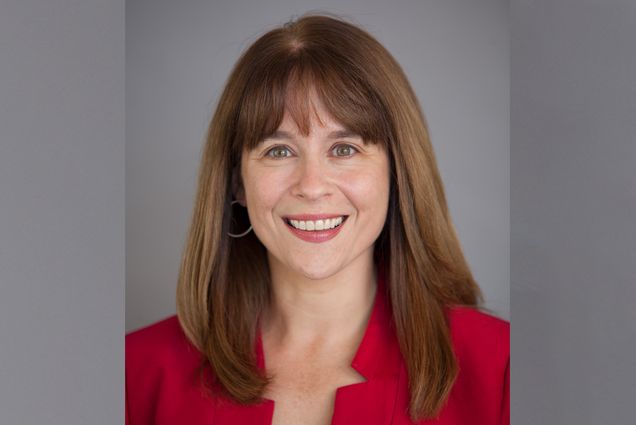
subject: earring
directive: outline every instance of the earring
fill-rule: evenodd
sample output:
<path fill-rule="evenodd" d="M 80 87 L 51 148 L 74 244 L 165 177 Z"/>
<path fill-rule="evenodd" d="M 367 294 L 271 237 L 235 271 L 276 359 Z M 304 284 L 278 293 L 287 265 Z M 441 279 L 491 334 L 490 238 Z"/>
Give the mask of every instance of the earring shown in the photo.
<path fill-rule="evenodd" d="M 230 232 L 226 233 L 229 234 L 227 235 L 233 238 L 239 238 L 244 236 L 248 234 L 252 229 L 251 223 L 250 226 L 247 230 L 242 233 L 238 234 L 234 234 Z M 235 200 L 231 202 L 231 206 L 240 201 L 237 200 Z"/>

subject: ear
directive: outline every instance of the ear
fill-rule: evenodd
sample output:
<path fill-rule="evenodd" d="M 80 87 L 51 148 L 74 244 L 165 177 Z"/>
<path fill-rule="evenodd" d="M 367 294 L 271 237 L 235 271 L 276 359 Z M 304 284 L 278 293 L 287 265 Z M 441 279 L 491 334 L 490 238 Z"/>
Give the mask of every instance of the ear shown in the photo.
<path fill-rule="evenodd" d="M 238 200 L 240 205 L 246 208 L 245 193 L 240 174 L 240 169 L 236 166 L 232 173 L 231 183 L 233 199 Z"/>

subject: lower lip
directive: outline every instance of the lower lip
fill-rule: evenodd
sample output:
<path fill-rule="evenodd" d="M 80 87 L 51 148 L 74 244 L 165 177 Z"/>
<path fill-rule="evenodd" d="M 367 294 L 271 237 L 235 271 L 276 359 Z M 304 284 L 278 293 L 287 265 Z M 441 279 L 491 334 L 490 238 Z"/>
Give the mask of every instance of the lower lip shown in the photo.
<path fill-rule="evenodd" d="M 315 231 L 309 231 L 298 229 L 285 222 L 285 224 L 295 236 L 307 242 L 316 243 L 320 243 L 325 242 L 335 237 L 340 231 L 346 221 L 346 217 L 342 223 L 338 226 L 332 229 Z"/>

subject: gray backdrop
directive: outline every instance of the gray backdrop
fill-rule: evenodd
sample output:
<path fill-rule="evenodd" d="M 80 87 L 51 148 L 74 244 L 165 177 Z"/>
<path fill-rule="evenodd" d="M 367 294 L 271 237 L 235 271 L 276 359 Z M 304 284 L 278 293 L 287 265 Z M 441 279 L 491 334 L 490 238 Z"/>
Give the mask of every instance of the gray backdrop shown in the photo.
<path fill-rule="evenodd" d="M 636 1 L 542 0 L 538 1 L 514 1 L 512 11 L 512 50 L 511 253 L 513 325 L 512 338 L 512 422 L 516 424 L 635 424 L 634 405 L 636 398 L 636 272 L 636 176 L 634 164 L 636 159 Z"/>
<path fill-rule="evenodd" d="M 268 1 L 237 0 L 223 3 L 204 0 L 172 1 L 139 0 L 128 2 L 126 12 L 126 229 L 126 326 L 130 330 L 175 313 L 175 289 L 180 259 L 192 207 L 201 148 L 206 128 L 229 72 L 242 51 L 265 31 L 309 10 L 328 11 L 352 19 L 376 36 L 403 66 L 423 106 L 447 191 L 451 211 L 468 260 L 484 292 L 487 306 L 504 318 L 509 318 L 509 25 L 507 2 L 498 0 L 470 1 L 461 0 L 417 2 L 405 1 Z"/>
<path fill-rule="evenodd" d="M 124 134 L 125 73 L 124 62 L 124 0 L 16 0 L 0 2 L 0 425 L 58 425 L 123 424 L 125 235 Z"/>
<path fill-rule="evenodd" d="M 0 424 L 106 425 L 123 423 L 124 245 L 124 4 L 122 0 L 8 0 L 0 3 Z M 513 320 L 512 424 L 628 424 L 633 422 L 636 341 L 634 304 L 636 289 L 634 276 L 636 228 L 636 188 L 633 163 L 636 156 L 636 111 L 635 4 L 630 0 L 514 0 L 511 9 L 512 56 L 511 105 L 511 269 Z"/>

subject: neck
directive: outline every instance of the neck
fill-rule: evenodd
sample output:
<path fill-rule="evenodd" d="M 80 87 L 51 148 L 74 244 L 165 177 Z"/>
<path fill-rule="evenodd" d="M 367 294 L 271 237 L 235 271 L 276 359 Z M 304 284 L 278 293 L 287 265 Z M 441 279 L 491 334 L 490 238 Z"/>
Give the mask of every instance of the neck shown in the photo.
<path fill-rule="evenodd" d="M 270 258 L 272 294 L 271 304 L 263 316 L 263 333 L 286 345 L 304 345 L 338 343 L 356 336 L 363 332 L 373 305 L 377 283 L 372 258 L 361 258 L 334 275 L 324 279 L 316 280 L 292 272 Z"/>

